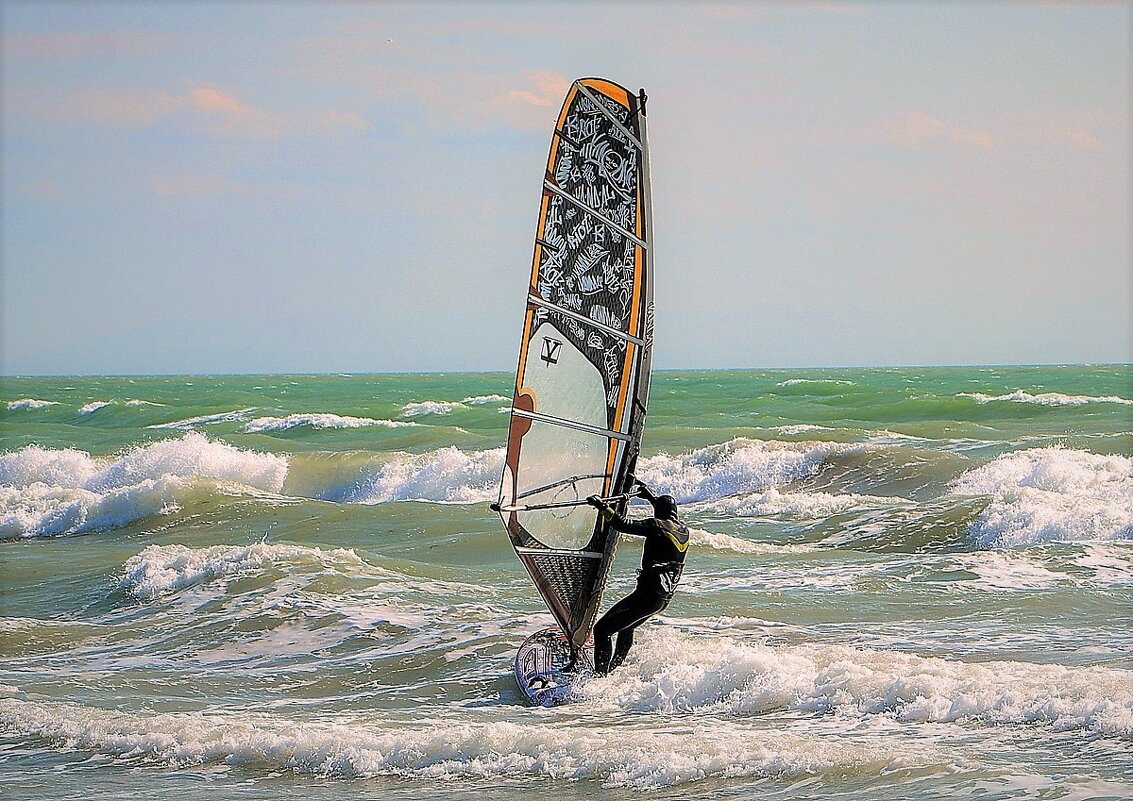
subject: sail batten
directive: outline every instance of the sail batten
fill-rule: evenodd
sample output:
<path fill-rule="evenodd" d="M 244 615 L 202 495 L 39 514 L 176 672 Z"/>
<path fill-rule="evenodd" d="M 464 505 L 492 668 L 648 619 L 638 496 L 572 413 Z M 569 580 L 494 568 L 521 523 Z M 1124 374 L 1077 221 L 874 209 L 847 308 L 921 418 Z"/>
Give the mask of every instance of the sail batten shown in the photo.
<path fill-rule="evenodd" d="M 652 341 L 651 219 L 645 122 L 637 96 L 607 79 L 585 78 L 572 83 L 554 127 L 542 193 L 514 392 L 504 469 L 497 507 L 517 555 L 575 649 L 589 636 L 618 538 L 583 500 L 592 494 L 612 499 L 623 511 L 632 482 L 648 398 Z"/>

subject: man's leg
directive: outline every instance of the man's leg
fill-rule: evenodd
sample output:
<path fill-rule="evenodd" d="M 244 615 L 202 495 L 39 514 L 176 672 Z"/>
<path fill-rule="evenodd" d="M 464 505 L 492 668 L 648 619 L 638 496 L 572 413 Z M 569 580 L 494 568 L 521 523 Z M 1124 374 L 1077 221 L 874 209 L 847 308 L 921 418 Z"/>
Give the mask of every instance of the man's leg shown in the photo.
<path fill-rule="evenodd" d="M 612 649 L 612 637 L 625 625 L 632 621 L 632 614 L 634 593 L 618 602 L 603 615 L 596 624 L 594 630 L 595 647 L 594 651 L 595 671 L 598 675 L 604 675 L 609 672 Z"/>
<path fill-rule="evenodd" d="M 632 644 L 632 629 L 667 605 L 669 599 L 638 589 L 614 605 L 597 623 L 594 630 L 595 642 L 595 669 L 597 674 L 604 675 L 621 663 Z M 612 637 L 616 632 L 618 636 L 617 648 L 621 658 L 614 657 L 611 661 Z M 623 639 L 628 632 L 629 636 L 623 647 Z"/>
<path fill-rule="evenodd" d="M 635 631 L 637 627 L 654 615 L 663 610 L 669 603 L 669 599 L 663 596 L 653 595 L 647 595 L 643 593 L 635 608 L 637 615 L 636 619 L 628 626 L 618 632 L 615 650 L 609 665 L 609 671 L 619 667 L 624 661 L 633 644 Z"/>

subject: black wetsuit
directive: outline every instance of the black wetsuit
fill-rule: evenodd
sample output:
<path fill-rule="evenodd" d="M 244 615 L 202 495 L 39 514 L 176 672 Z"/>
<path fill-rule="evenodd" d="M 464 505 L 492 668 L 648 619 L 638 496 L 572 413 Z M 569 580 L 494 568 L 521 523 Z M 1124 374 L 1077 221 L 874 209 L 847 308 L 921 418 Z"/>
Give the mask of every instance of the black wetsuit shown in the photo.
<path fill-rule="evenodd" d="M 689 540 L 689 532 L 686 526 L 677 519 L 660 519 L 655 517 L 638 521 L 628 521 L 608 509 L 605 513 L 611 517 L 611 527 L 618 531 L 645 538 L 644 551 L 636 589 L 628 596 L 612 606 L 595 625 L 594 634 L 595 649 L 594 654 L 596 673 L 604 674 L 617 667 L 623 662 L 633 643 L 634 629 L 650 617 L 667 608 L 681 576 Z M 616 648 L 612 648 L 612 638 L 615 633 L 617 637 Z"/>

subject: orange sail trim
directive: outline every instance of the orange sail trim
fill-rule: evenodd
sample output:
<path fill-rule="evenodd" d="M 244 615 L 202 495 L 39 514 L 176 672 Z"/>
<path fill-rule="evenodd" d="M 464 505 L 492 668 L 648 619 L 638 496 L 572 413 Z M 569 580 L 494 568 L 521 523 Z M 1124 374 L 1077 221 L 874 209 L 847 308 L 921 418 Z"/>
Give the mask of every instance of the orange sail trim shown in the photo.
<path fill-rule="evenodd" d="M 630 108 L 630 94 L 626 89 L 613 83 L 603 79 L 591 78 L 586 78 L 577 82 L 582 85 L 599 92 L 614 100 L 628 109 Z"/>

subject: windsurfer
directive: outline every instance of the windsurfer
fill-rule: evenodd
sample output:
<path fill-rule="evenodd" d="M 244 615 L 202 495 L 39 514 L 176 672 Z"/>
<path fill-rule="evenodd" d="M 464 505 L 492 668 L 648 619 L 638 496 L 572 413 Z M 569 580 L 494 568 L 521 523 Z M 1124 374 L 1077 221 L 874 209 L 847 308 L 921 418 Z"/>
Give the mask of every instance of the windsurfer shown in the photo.
<path fill-rule="evenodd" d="M 637 482 L 638 495 L 651 503 L 654 511 L 653 518 L 633 521 L 626 520 L 597 496 L 591 496 L 586 500 L 610 521 L 610 526 L 617 531 L 645 538 L 644 550 L 636 588 L 631 594 L 618 602 L 596 623 L 594 630 L 594 649 L 595 672 L 602 676 L 622 664 L 632 646 L 635 628 L 668 606 L 681 576 L 690 536 L 688 528 L 679 520 L 676 500 L 670 495 L 655 496 L 643 483 Z M 616 634 L 616 646 L 611 642 Z"/>

